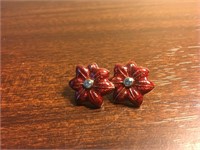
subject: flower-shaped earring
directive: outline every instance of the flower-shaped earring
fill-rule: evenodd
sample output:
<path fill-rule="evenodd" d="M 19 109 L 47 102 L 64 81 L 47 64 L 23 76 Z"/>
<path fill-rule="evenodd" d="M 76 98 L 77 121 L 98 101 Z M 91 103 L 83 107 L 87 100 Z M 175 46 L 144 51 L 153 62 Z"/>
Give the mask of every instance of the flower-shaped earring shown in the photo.
<path fill-rule="evenodd" d="M 87 105 L 88 103 L 93 105 L 95 108 L 99 108 L 101 107 L 103 103 L 103 99 L 102 96 L 109 93 L 113 91 L 114 87 L 113 83 L 109 81 L 109 72 L 108 70 L 103 68 L 99 68 L 97 64 L 96 63 L 92 64 L 87 66 L 88 67 L 78 66 L 76 68 L 76 77 L 71 80 L 70 79 L 69 86 L 76 91 L 75 94 L 76 101 L 78 105 Z"/>
<path fill-rule="evenodd" d="M 111 80 L 115 86 L 113 97 L 115 103 L 123 103 L 127 100 L 131 102 L 134 106 L 139 107 L 142 103 L 143 99 L 143 95 L 149 92 L 154 88 L 154 84 L 150 81 L 147 79 L 149 71 L 149 70 L 145 68 L 139 67 L 133 62 L 131 62 L 124 66 L 120 65 L 116 65 L 114 69 L 114 76 Z"/>

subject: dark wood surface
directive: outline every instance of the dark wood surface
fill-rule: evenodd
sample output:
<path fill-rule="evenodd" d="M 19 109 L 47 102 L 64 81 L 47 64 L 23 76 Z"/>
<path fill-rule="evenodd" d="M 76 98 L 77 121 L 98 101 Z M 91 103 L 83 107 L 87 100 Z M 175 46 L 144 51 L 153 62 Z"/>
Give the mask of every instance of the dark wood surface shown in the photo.
<path fill-rule="evenodd" d="M 1 147 L 5 149 L 10 148 L 30 149 L 37 148 L 63 148 L 122 149 L 181 149 L 200 149 L 200 41 L 199 35 L 200 29 L 199 2 L 194 0 L 136 0 L 128 1 L 121 0 L 115 1 L 111 0 L 105 1 L 83 1 L 37 1 L 9 2 L 4 1 L 0 4 L 2 8 L 1 51 L 1 83 L 2 100 L 1 105 Z M 150 71 L 149 79 L 156 84 L 156 88 L 144 97 L 144 104 L 138 109 L 110 103 L 111 96 L 104 97 L 104 106 L 100 109 L 91 109 L 81 106 L 74 106 L 74 91 L 68 87 L 68 82 L 75 74 L 75 65 L 80 64 L 86 65 L 94 61 L 101 67 L 109 69 L 113 75 L 113 68 L 116 63 L 125 63 L 133 59 L 138 65 L 148 67 Z"/>

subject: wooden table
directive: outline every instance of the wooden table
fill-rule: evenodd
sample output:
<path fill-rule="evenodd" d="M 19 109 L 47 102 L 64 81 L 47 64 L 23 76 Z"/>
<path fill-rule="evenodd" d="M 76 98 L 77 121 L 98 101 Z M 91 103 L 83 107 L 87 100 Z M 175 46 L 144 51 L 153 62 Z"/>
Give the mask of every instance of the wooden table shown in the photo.
<path fill-rule="evenodd" d="M 2 99 L 1 104 L 1 148 L 6 149 L 62 148 L 69 149 L 85 148 L 100 149 L 171 149 L 200 149 L 200 39 L 199 35 L 200 29 L 199 14 L 200 2 L 196 0 L 131 0 L 106 1 L 76 0 L 74 1 L 3 1 L 2 5 L 1 62 L 2 67 L 1 82 Z M 138 65 L 150 68 L 149 79 L 156 84 L 156 88 L 144 97 L 144 104 L 138 109 L 121 105 L 116 105 L 110 102 L 110 96 L 104 97 L 104 106 L 100 109 L 91 109 L 81 106 L 74 106 L 74 91 L 69 88 L 68 82 L 75 74 L 75 65 L 80 64 L 86 65 L 95 61 L 101 67 L 109 69 L 113 75 L 113 66 L 117 63 L 125 63 L 133 59 Z"/>

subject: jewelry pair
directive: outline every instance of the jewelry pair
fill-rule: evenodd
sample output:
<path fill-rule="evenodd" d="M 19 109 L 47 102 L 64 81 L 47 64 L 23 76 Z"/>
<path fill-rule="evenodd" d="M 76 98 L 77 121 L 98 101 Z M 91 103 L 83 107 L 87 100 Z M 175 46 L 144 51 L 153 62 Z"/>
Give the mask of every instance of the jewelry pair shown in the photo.
<path fill-rule="evenodd" d="M 75 98 L 77 105 L 84 105 L 91 106 L 96 108 L 100 108 L 103 103 L 103 96 L 107 94 L 113 93 L 113 103 L 123 103 L 130 102 L 134 106 L 138 107 L 142 104 L 143 100 L 143 95 L 151 91 L 154 87 L 154 83 L 147 79 L 149 71 L 147 68 L 139 67 L 134 62 L 130 62 L 124 66 L 119 64 L 115 65 L 114 70 L 114 77 L 109 78 L 110 71 L 104 68 L 99 68 L 96 63 L 91 64 L 86 67 L 79 65 L 76 68 L 76 75 L 73 79 L 69 81 L 69 85 L 75 92 Z"/>

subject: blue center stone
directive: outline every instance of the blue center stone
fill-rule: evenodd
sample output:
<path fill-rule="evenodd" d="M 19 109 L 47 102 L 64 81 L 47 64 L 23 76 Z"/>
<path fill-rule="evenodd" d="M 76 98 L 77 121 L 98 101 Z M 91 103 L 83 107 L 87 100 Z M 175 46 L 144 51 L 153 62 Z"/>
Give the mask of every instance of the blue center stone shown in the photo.
<path fill-rule="evenodd" d="M 127 87 L 129 87 L 133 85 L 134 79 L 130 77 L 128 77 L 124 79 L 123 84 Z"/>
<path fill-rule="evenodd" d="M 86 79 L 83 84 L 84 87 L 88 89 L 92 87 L 94 82 L 94 81 L 90 79 Z"/>

